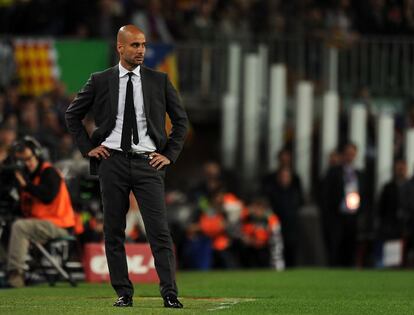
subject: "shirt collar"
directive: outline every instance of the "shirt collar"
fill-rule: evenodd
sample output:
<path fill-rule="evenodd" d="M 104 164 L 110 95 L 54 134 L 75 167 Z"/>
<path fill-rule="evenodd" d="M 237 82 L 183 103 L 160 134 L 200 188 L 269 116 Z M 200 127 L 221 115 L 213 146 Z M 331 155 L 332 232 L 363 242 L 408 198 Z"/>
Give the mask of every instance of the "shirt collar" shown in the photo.
<path fill-rule="evenodd" d="M 131 72 L 125 68 L 120 64 L 122 63 L 119 63 L 119 77 L 121 77 L 126 76 L 128 72 Z M 140 76 L 140 65 L 139 65 L 132 71 L 135 75 Z"/>

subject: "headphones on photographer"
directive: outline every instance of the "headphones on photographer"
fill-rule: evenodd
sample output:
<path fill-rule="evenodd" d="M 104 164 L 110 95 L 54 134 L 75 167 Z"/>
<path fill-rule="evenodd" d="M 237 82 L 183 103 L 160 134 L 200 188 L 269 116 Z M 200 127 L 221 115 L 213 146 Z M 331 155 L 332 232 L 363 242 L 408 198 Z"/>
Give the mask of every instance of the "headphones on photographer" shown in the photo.
<path fill-rule="evenodd" d="M 43 149 L 39 142 L 33 137 L 29 136 L 24 136 L 23 138 L 15 142 L 12 147 L 13 149 L 13 153 L 15 153 L 21 151 L 26 147 L 30 149 L 36 157 L 38 159 L 42 159 L 43 157 Z"/>

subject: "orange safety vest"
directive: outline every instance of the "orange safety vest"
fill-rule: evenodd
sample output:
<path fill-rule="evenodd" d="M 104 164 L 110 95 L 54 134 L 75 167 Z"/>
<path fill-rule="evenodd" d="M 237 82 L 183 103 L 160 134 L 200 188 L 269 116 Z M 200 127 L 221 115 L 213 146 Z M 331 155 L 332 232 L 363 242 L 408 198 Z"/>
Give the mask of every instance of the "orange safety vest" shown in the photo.
<path fill-rule="evenodd" d="M 51 203 L 47 204 L 43 203 L 37 198 L 27 192 L 23 191 L 20 192 L 22 210 L 25 215 L 32 218 L 36 218 L 49 221 L 59 227 L 64 228 L 73 227 L 75 224 L 75 217 L 71 202 L 70 196 L 65 183 L 60 173 L 61 180 L 58 193 Z M 40 175 L 48 168 L 53 167 L 49 162 L 43 162 L 39 174 L 34 178 L 33 183 L 35 185 L 40 185 Z"/>
<path fill-rule="evenodd" d="M 269 241 L 272 231 L 277 228 L 280 223 L 278 217 L 275 215 L 270 213 L 266 213 L 264 217 L 259 219 L 254 217 L 250 215 L 249 211 L 246 207 L 242 214 L 242 221 L 244 221 L 242 225 L 242 233 L 254 239 L 254 246 L 257 248 L 261 248 L 267 245 Z"/>
<path fill-rule="evenodd" d="M 211 238 L 213 243 L 212 245 L 214 249 L 219 251 L 224 250 L 230 245 L 230 240 L 225 232 L 224 223 L 224 219 L 223 215 L 219 214 L 202 214 L 199 222 L 202 233 Z"/>

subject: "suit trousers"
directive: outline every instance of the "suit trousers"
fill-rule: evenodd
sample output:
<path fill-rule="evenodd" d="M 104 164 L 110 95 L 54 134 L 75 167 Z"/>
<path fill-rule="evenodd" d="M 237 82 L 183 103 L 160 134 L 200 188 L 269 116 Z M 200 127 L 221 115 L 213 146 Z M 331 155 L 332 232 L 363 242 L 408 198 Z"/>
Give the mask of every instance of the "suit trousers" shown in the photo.
<path fill-rule="evenodd" d="M 107 159 L 103 159 L 99 166 L 99 178 L 103 205 L 105 249 L 109 270 L 111 283 L 118 296 L 127 295 L 133 295 L 134 289 L 129 277 L 124 243 L 125 239 L 126 215 L 129 209 L 129 195 L 132 190 L 137 200 L 144 223 L 147 236 L 154 259 L 155 266 L 160 282 L 160 288 L 161 296 L 164 297 L 169 294 L 177 295 L 177 288 L 175 278 L 175 260 L 172 240 L 167 221 L 164 192 L 164 184 L 165 170 L 158 170 L 150 165 L 148 160 L 141 158 L 132 158 L 119 154 L 112 154 Z"/>

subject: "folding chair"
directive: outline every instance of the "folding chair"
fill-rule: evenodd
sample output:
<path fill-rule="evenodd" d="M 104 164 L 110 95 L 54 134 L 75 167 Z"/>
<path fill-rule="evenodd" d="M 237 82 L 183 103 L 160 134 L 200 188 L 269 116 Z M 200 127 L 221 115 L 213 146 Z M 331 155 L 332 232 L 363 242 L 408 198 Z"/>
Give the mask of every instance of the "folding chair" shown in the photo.
<path fill-rule="evenodd" d="M 74 288 L 77 284 L 73 278 L 71 271 L 67 264 L 69 260 L 71 247 L 76 240 L 74 236 L 69 235 L 69 236 L 53 239 L 44 244 L 35 241 L 31 241 L 32 246 L 36 249 L 38 253 L 33 253 L 34 262 L 30 266 L 30 271 L 40 269 L 48 282 L 50 286 L 54 286 L 57 280 L 59 275 L 65 280 L 69 282 Z"/>

